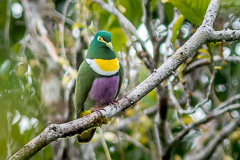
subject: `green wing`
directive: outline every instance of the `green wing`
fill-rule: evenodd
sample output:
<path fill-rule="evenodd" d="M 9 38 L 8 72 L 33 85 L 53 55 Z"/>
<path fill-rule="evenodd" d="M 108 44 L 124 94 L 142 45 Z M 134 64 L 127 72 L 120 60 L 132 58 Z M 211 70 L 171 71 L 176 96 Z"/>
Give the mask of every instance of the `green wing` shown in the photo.
<path fill-rule="evenodd" d="M 119 76 L 120 78 L 118 90 L 116 97 L 117 97 L 120 91 L 123 79 L 124 75 L 124 69 L 121 63 L 120 62 Z"/>
<path fill-rule="evenodd" d="M 84 60 L 81 65 L 78 71 L 78 73 L 75 90 L 75 96 L 74 103 L 77 116 L 78 118 L 80 113 L 80 112 L 84 110 L 84 103 L 86 100 L 91 89 L 92 85 L 93 82 L 95 78 L 94 74 L 95 74 L 94 72 L 86 62 L 85 60 Z"/>

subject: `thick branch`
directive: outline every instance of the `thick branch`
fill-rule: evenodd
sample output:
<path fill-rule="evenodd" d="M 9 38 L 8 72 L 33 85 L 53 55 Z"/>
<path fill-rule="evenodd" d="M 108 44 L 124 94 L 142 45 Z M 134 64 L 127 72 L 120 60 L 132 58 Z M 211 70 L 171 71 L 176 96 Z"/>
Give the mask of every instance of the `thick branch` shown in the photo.
<path fill-rule="evenodd" d="M 218 10 L 219 8 L 220 0 L 211 0 L 210 4 L 209 5 L 205 15 L 204 18 L 202 25 L 204 26 L 205 25 L 212 27 L 213 27 L 213 24 L 217 15 Z"/>
<path fill-rule="evenodd" d="M 240 30 L 234 30 L 226 29 L 228 30 L 217 31 L 213 31 L 210 37 L 209 36 L 209 41 L 215 41 L 213 42 L 220 41 L 234 41 L 239 39 L 240 37 Z"/>
<path fill-rule="evenodd" d="M 219 0 L 212 0 L 210 4 L 208 9 L 209 13 L 206 14 L 205 19 L 203 24 L 189 40 L 180 48 L 163 64 L 141 83 L 130 92 L 123 97 L 118 100 L 116 104 L 112 104 L 105 107 L 104 109 L 97 112 L 94 112 L 89 115 L 73 121 L 67 123 L 59 124 L 52 124 L 49 126 L 41 133 L 27 144 L 10 158 L 11 160 L 16 159 L 26 159 L 31 157 L 39 151 L 48 144 L 52 142 L 57 140 L 58 138 L 62 138 L 74 135 L 80 133 L 85 130 L 92 127 L 101 125 L 103 123 L 102 118 L 105 117 L 110 118 L 125 110 L 133 104 L 141 99 L 158 85 L 172 74 L 172 71 L 176 70 L 185 60 L 189 57 L 205 42 L 209 39 L 210 35 L 214 33 L 214 32 L 211 26 L 216 16 L 219 5 Z"/>
<path fill-rule="evenodd" d="M 98 121 L 102 118 L 96 111 L 88 116 L 66 123 L 60 124 L 51 124 L 42 132 L 36 137 L 29 142 L 9 159 L 10 160 L 23 160 L 28 159 L 30 158 L 47 145 L 52 142 L 58 140 L 58 138 L 62 138 L 69 137 L 82 132 L 88 128 L 90 128 L 94 125 L 98 125 Z M 88 125 L 91 124 L 92 124 L 92 125 Z"/>

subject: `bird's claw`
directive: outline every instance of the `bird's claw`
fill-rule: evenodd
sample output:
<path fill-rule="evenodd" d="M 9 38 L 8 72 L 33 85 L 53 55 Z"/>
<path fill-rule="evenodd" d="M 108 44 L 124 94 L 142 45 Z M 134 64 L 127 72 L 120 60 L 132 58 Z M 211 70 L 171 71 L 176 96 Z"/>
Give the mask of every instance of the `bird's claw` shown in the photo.
<path fill-rule="evenodd" d="M 92 111 L 98 113 L 96 114 L 100 114 L 100 116 L 103 116 L 101 110 L 104 110 L 105 112 L 107 111 L 103 108 L 92 108 Z"/>
<path fill-rule="evenodd" d="M 118 101 L 117 100 L 113 100 L 108 103 L 114 105 L 117 103 L 118 105 Z"/>
<path fill-rule="evenodd" d="M 117 108 L 116 104 L 118 104 L 118 101 L 116 100 L 112 100 L 114 101 L 110 101 L 109 104 L 114 106 L 115 108 L 116 110 Z"/>

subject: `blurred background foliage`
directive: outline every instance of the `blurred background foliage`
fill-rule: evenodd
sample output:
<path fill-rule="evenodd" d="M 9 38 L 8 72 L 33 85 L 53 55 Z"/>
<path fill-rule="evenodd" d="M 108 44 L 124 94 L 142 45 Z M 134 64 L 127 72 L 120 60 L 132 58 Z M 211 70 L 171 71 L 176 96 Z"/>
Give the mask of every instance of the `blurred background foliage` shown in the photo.
<path fill-rule="evenodd" d="M 128 19 L 136 30 L 138 37 L 130 32 L 128 28 L 121 23 L 116 16 L 103 9 L 99 4 L 92 0 L 0 0 L 0 105 L 1 109 L 0 116 L 0 159 L 7 159 L 38 134 L 50 123 L 63 123 L 74 119 L 73 97 L 76 72 L 86 53 L 90 42 L 97 30 L 106 30 L 111 33 L 114 50 L 125 67 L 125 76 L 120 96 L 124 95 L 150 75 L 153 69 L 146 65 L 145 60 L 154 59 L 154 66 L 158 67 L 164 62 L 164 58 L 173 54 L 176 49 L 187 41 L 201 23 L 210 0 L 127 0 L 114 0 L 113 2 L 117 10 Z M 156 126 L 159 122 L 158 108 L 162 105 L 161 101 L 165 96 L 168 110 L 166 118 L 170 135 L 175 136 L 184 129 L 184 125 L 188 125 L 202 119 L 207 116 L 200 107 L 195 113 L 180 116 L 169 96 L 168 90 L 161 89 L 162 93 L 157 89 L 152 91 L 136 104 L 114 119 L 108 126 L 104 126 L 100 129 L 90 144 L 78 145 L 74 137 L 60 140 L 49 145 L 35 155 L 32 159 L 99 159 L 105 159 L 108 154 L 114 159 L 126 160 L 131 159 L 140 160 L 159 159 L 159 139 L 157 135 Z M 169 80 L 173 86 L 173 93 L 183 109 L 193 107 L 207 96 L 207 90 L 212 74 L 212 70 L 210 62 L 212 57 L 218 58 L 213 64 L 217 70 L 213 85 L 213 95 L 208 102 L 203 105 L 204 110 L 212 110 L 230 97 L 240 93 L 239 81 L 240 77 L 240 44 L 238 40 L 231 42 L 205 43 L 191 58 L 176 71 L 176 76 L 170 76 Z M 172 159 L 180 160 L 190 153 L 197 151 L 207 145 L 215 134 L 220 132 L 229 122 L 239 117 L 239 110 L 234 110 L 215 120 L 202 125 L 196 129 L 192 129 L 171 151 Z M 221 8 L 215 23 L 215 30 L 227 29 L 227 28 L 240 30 L 239 0 L 222 0 Z M 240 129 L 238 128 L 218 146 L 211 159 L 240 159 Z M 154 39 L 147 33 L 151 32 L 144 22 L 148 17 L 153 25 L 157 38 L 164 38 L 155 51 Z M 186 69 L 189 65 L 201 60 L 207 62 L 190 70 Z M 144 13 L 143 6 L 150 3 L 150 13 Z M 167 82 L 163 82 L 161 88 L 167 87 Z M 172 30 L 172 37 L 165 39 Z M 106 3 L 113 1 L 99 1 Z"/>

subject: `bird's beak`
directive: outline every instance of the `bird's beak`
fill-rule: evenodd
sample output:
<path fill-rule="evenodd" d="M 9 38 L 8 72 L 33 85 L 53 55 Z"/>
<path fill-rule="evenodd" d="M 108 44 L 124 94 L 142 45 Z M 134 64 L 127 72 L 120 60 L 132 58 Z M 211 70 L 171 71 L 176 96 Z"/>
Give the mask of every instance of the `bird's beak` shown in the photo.
<path fill-rule="evenodd" d="M 111 42 L 107 42 L 109 43 L 106 43 L 107 47 L 109 47 L 113 52 L 113 46 Z"/>

